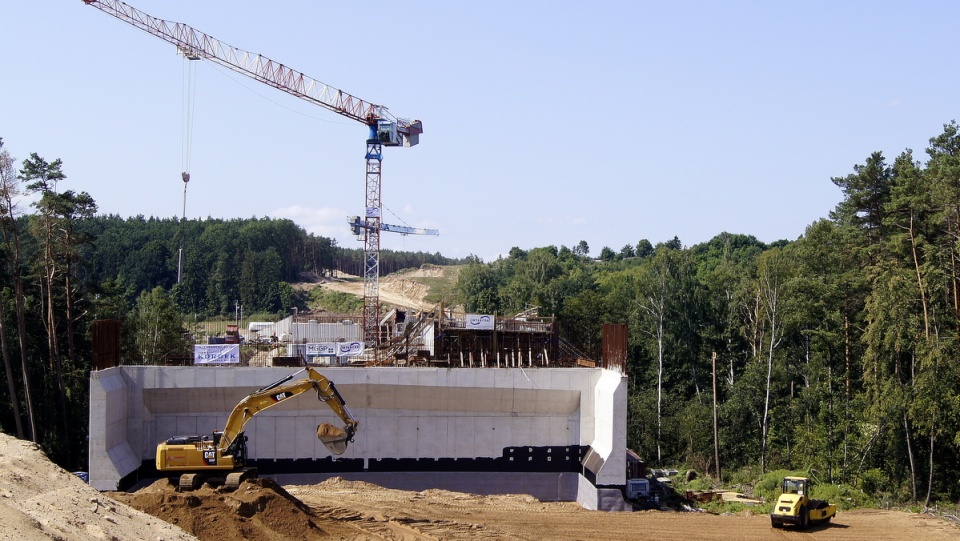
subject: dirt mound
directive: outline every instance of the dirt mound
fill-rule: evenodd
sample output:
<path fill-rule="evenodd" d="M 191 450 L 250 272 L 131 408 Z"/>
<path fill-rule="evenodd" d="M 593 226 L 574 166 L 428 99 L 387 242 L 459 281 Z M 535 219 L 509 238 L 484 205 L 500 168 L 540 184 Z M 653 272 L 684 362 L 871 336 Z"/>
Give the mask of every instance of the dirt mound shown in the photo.
<path fill-rule="evenodd" d="M 383 488 L 374 484 L 363 481 L 359 481 L 347 480 L 337 476 L 338 477 L 332 477 L 318 484 L 317 487 L 326 490 L 351 490 L 355 491 L 366 490 L 380 490 Z"/>
<path fill-rule="evenodd" d="M 206 485 L 197 490 L 189 492 L 178 492 L 173 482 L 163 479 L 133 493 L 111 493 L 110 496 L 132 507 L 176 525 L 200 538 L 221 541 L 235 541 L 248 540 L 257 541 L 307 539 L 324 539 L 338 536 L 337 532 L 319 526 L 313 511 L 272 480 L 261 478 L 243 482 L 239 488 L 232 490 Z"/>
<path fill-rule="evenodd" d="M 423 264 L 420 268 L 412 270 L 406 270 L 402 271 L 406 277 L 443 277 L 445 273 L 445 267 L 431 264 Z"/>
<path fill-rule="evenodd" d="M 179 528 L 113 500 L 86 484 L 77 477 L 52 463 L 37 445 L 0 433 L 0 539 L 77 541 L 95 539 L 124 539 L 177 540 L 197 539 Z"/>
<path fill-rule="evenodd" d="M 413 281 L 394 278 L 381 278 L 379 285 L 379 297 L 381 302 L 403 307 L 418 309 L 424 309 L 428 305 L 423 301 L 428 289 L 425 285 Z M 362 298 L 364 291 L 364 282 L 359 279 L 344 280 L 343 279 L 325 281 L 319 284 L 298 284 L 297 287 L 304 289 L 309 289 L 313 287 L 320 287 L 327 290 L 351 294 Z"/>

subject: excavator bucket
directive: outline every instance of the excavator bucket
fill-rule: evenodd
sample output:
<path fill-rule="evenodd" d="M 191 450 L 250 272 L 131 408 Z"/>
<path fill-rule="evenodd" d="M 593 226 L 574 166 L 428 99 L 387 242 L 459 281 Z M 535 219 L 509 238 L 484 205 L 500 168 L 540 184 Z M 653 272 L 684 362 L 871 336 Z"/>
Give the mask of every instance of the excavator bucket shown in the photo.
<path fill-rule="evenodd" d="M 340 455 L 346 450 L 348 442 L 350 438 L 349 434 L 344 430 L 328 423 L 322 423 L 317 428 L 317 436 L 332 454 L 336 455 Z"/>

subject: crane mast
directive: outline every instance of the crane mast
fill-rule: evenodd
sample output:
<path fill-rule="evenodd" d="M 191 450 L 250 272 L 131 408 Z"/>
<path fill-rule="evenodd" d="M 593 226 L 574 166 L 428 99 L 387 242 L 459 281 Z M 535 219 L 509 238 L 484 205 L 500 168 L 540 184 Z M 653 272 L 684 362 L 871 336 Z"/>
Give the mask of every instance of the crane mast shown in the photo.
<path fill-rule="evenodd" d="M 420 121 L 393 117 L 386 107 L 358 98 L 263 56 L 234 47 L 185 24 L 159 19 L 117 0 L 83 0 L 83 2 L 174 45 L 181 54 L 192 59 L 205 59 L 361 123 L 369 127 L 366 156 L 365 199 L 365 215 L 361 229 L 364 233 L 364 301 L 363 322 L 365 343 L 376 346 L 379 342 L 379 259 L 381 230 L 392 230 L 381 223 L 381 167 L 383 146 L 413 146 L 419 143 L 422 126 Z M 429 232 L 408 231 L 419 234 L 436 234 L 435 230 L 424 230 Z"/>

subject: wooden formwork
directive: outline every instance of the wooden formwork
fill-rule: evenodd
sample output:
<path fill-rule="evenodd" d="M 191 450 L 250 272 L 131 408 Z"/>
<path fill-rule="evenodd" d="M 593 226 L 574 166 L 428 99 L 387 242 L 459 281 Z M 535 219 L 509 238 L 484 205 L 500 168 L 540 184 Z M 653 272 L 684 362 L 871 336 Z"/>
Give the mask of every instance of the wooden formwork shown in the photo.
<path fill-rule="evenodd" d="M 477 330 L 454 327 L 444 327 L 438 336 L 435 357 L 448 361 L 452 366 L 475 367 L 537 367 L 560 366 L 557 326 L 553 320 L 546 325 L 539 325 L 535 328 L 525 329 L 517 325 L 505 325 L 503 329 Z"/>

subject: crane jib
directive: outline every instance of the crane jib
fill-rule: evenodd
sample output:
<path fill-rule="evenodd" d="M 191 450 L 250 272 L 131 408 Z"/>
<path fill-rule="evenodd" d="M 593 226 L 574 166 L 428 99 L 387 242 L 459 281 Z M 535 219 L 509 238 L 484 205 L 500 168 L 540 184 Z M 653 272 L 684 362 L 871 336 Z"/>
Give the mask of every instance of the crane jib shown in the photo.
<path fill-rule="evenodd" d="M 305 100 L 367 125 L 371 125 L 381 120 L 387 120 L 396 124 L 400 133 L 413 136 L 411 140 L 404 142 L 403 146 L 417 145 L 417 136 L 423 131 L 421 122 L 394 118 L 385 106 L 364 100 L 324 83 L 262 55 L 243 50 L 225 43 L 184 23 L 169 21 L 152 16 L 118 0 L 83 0 L 83 2 L 176 46 L 180 53 L 192 59 L 206 59 Z"/>
<path fill-rule="evenodd" d="M 386 107 L 358 98 L 263 56 L 228 45 L 183 23 L 176 23 L 153 17 L 118 0 L 82 0 L 87 4 L 176 46 L 178 51 L 188 58 L 208 60 L 302 99 L 367 125 L 372 133 L 367 140 L 365 202 L 365 208 L 380 208 L 380 146 L 416 146 L 423 129 L 421 121 L 394 117 Z M 364 341 L 373 344 L 379 344 L 379 264 L 380 236 L 379 217 L 366 227 L 355 229 L 363 233 L 365 258 L 364 283 L 363 333 Z M 392 228 L 385 231 L 433 235 L 437 230 L 420 230 L 398 231 Z M 375 356 L 378 348 L 372 348 Z"/>

